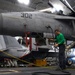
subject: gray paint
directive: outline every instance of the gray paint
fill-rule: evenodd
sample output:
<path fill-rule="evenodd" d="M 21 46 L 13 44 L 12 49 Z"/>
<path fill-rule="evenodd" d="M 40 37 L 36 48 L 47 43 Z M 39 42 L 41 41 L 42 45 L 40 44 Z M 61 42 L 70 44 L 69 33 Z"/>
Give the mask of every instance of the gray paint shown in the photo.
<path fill-rule="evenodd" d="M 0 16 L 0 34 L 11 35 L 15 35 L 13 36 L 17 35 L 22 36 L 26 33 L 24 32 L 29 32 L 34 33 L 32 32 L 38 33 L 42 33 L 46 32 L 47 33 L 51 33 L 52 32 L 51 29 L 45 27 L 49 26 L 53 29 L 53 33 L 55 29 L 59 28 L 64 35 L 67 37 L 65 38 L 71 39 L 74 37 L 71 37 L 75 35 L 74 32 L 75 34 L 74 29 L 75 31 L 74 27 L 75 28 L 73 24 L 72 26 L 72 21 L 74 21 L 75 19 L 74 17 L 64 16 L 51 14 L 36 12 L 14 12 L 10 13 L 2 13 Z M 23 16 L 25 17 L 22 17 Z"/>
<path fill-rule="evenodd" d="M 5 49 L 6 51 L 6 46 L 5 41 L 2 35 L 0 35 L 0 50 L 4 51 Z"/>
<path fill-rule="evenodd" d="M 19 58 L 26 55 L 26 54 L 29 54 L 31 52 L 29 50 L 27 47 L 24 47 L 22 48 L 22 47 L 14 37 L 11 37 L 11 36 L 0 35 L 0 50 L 4 51 L 5 53 L 2 52 L 0 52 L 0 57 L 4 58 L 5 57 L 5 58 L 13 58 L 14 55 L 15 57 L 19 57 Z M 5 53 L 7 53 L 5 54 Z M 11 55 L 11 56 L 10 55 Z M 12 57 L 11 57 L 12 56 Z"/>

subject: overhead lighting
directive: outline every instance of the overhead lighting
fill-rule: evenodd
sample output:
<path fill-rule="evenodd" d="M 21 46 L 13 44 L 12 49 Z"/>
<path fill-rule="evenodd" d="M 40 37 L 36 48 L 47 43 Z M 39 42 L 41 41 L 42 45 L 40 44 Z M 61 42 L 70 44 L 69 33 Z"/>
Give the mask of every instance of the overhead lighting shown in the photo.
<path fill-rule="evenodd" d="M 45 9 L 39 10 L 40 12 L 49 11 L 51 10 L 51 8 L 47 8 Z"/>
<path fill-rule="evenodd" d="M 56 9 L 54 8 L 50 11 L 53 13 L 57 12 L 56 11 Z"/>
<path fill-rule="evenodd" d="M 57 11 L 58 13 L 61 9 L 63 11 L 64 10 L 62 6 L 60 5 L 54 4 L 54 6 L 53 4 L 54 8 L 48 8 L 40 10 L 38 11 L 42 12 L 46 11 L 54 13 Z"/>
<path fill-rule="evenodd" d="M 48 8 L 44 9 L 38 11 L 40 12 L 45 12 L 46 11 L 54 13 L 55 12 L 55 8 Z"/>
<path fill-rule="evenodd" d="M 55 4 L 53 5 L 56 10 L 57 11 L 63 10 L 62 11 L 64 10 L 62 6 L 60 5 Z"/>
<path fill-rule="evenodd" d="M 30 1 L 31 0 L 18 0 L 18 2 L 23 3 L 26 5 L 29 5 Z"/>

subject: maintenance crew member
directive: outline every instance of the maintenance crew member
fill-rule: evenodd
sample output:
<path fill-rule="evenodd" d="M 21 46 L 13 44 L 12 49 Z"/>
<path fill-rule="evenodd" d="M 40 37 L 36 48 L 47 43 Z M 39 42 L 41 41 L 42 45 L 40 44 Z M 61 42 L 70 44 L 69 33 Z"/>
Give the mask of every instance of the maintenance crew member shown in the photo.
<path fill-rule="evenodd" d="M 65 53 L 65 38 L 63 34 L 58 30 L 60 29 L 56 29 L 55 32 L 56 38 L 55 36 L 55 42 L 56 42 L 54 46 L 57 47 L 59 47 L 59 66 L 62 70 L 66 68 Z M 54 40 L 54 39 L 50 39 L 53 40 Z"/>

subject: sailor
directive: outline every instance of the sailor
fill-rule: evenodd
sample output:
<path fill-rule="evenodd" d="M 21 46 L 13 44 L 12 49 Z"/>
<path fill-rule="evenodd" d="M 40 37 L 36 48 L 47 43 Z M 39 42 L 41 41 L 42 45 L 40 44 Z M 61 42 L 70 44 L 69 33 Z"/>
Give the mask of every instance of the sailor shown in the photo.
<path fill-rule="evenodd" d="M 53 46 L 58 47 L 59 47 L 59 66 L 62 70 L 66 68 L 65 53 L 65 38 L 63 34 L 61 33 L 59 29 L 56 29 L 55 31 L 55 35 L 56 35 L 55 39 L 51 39 L 49 40 L 55 41 L 55 45 Z"/>

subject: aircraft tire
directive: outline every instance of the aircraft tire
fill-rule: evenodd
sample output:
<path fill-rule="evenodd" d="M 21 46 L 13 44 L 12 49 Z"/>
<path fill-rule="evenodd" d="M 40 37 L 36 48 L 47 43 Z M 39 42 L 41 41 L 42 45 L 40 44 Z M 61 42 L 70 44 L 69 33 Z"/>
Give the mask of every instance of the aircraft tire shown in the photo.
<path fill-rule="evenodd" d="M 72 59 L 67 59 L 66 64 L 67 66 L 71 66 L 73 63 Z"/>

